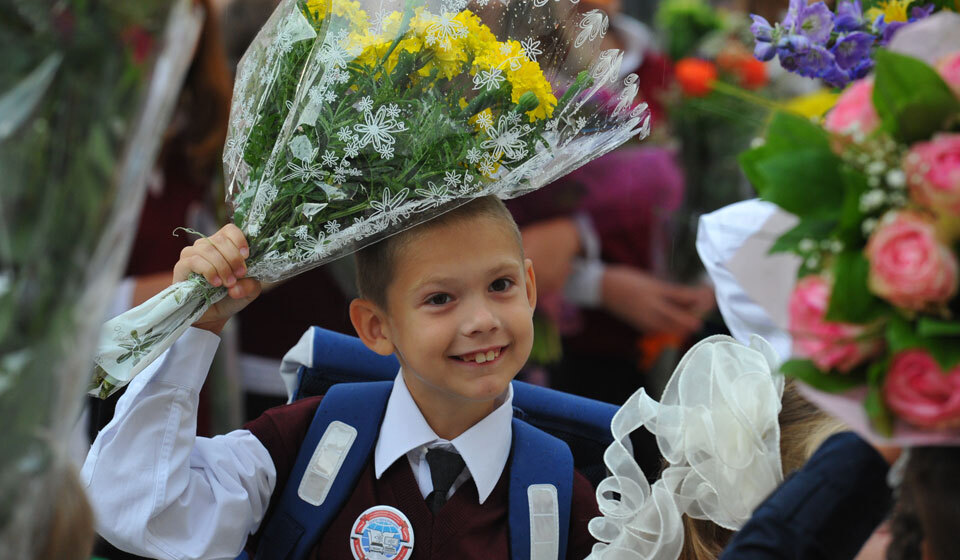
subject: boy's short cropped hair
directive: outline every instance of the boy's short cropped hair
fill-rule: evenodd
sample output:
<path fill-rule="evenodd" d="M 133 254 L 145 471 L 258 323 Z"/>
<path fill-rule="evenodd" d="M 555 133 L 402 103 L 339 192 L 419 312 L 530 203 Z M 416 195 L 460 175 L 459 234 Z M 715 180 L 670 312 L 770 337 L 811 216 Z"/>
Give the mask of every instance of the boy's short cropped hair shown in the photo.
<path fill-rule="evenodd" d="M 502 201 L 493 195 L 474 199 L 419 225 L 398 233 L 355 252 L 357 279 L 357 286 L 360 297 L 371 301 L 383 309 L 387 309 L 387 290 L 393 278 L 397 255 L 403 247 L 422 233 L 432 228 L 448 225 L 462 220 L 480 217 L 486 217 L 501 221 L 516 238 L 521 256 L 523 251 L 520 231 L 511 214 Z"/>

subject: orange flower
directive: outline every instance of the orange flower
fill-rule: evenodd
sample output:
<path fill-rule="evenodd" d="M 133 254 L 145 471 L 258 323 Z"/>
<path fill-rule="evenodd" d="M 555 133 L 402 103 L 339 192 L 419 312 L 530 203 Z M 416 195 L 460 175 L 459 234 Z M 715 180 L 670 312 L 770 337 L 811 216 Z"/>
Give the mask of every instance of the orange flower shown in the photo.
<path fill-rule="evenodd" d="M 683 91 L 686 95 L 696 97 L 703 97 L 709 94 L 712 89 L 712 83 L 717 79 L 717 70 L 715 65 L 709 61 L 693 58 L 685 58 L 678 61 L 675 66 L 675 76 Z"/>
<path fill-rule="evenodd" d="M 747 89 L 758 89 L 766 85 L 768 80 L 767 76 L 766 65 L 762 62 L 751 56 L 742 60 L 741 64 L 734 70 L 738 76 L 741 86 Z"/>

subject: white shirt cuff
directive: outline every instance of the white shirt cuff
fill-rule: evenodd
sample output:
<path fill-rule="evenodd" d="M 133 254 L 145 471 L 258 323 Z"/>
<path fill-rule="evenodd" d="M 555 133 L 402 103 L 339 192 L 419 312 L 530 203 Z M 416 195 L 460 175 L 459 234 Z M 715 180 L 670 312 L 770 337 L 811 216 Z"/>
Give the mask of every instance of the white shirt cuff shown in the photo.
<path fill-rule="evenodd" d="M 572 269 L 564 288 L 564 296 L 567 301 L 578 306 L 588 308 L 595 308 L 600 306 L 602 302 L 602 282 L 606 267 L 599 259 L 575 259 L 571 265 Z"/>

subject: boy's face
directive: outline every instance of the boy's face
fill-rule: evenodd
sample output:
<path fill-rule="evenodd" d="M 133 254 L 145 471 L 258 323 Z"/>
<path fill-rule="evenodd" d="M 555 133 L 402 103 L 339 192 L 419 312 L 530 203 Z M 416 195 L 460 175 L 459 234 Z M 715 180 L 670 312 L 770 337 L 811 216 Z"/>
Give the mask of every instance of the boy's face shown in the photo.
<path fill-rule="evenodd" d="M 499 397 L 529 357 L 533 339 L 532 318 L 536 300 L 535 284 L 531 260 L 523 258 L 515 236 L 503 221 L 488 216 L 480 216 L 430 228 L 415 236 L 398 250 L 394 264 L 393 279 L 387 291 L 388 308 L 385 319 L 385 334 L 393 345 L 404 369 L 406 383 L 415 399 L 423 406 L 424 400 L 485 402 Z"/>

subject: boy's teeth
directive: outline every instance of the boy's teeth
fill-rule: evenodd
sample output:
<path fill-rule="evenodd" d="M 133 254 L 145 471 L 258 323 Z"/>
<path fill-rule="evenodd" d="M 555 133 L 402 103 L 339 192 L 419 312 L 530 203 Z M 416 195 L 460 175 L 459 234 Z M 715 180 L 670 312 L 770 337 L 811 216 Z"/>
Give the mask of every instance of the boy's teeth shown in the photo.
<path fill-rule="evenodd" d="M 485 354 L 481 353 L 477 353 L 475 357 L 475 360 L 478 364 L 483 363 L 487 361 L 487 357 Z"/>
<path fill-rule="evenodd" d="M 494 350 L 491 350 L 486 353 L 486 361 L 491 361 L 496 358 L 496 354 Z"/>

